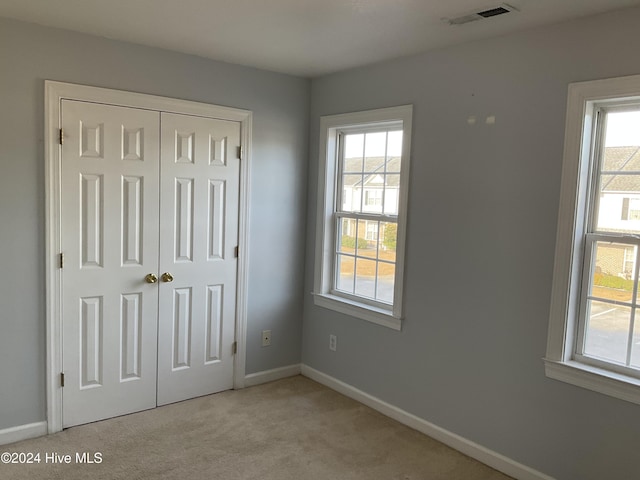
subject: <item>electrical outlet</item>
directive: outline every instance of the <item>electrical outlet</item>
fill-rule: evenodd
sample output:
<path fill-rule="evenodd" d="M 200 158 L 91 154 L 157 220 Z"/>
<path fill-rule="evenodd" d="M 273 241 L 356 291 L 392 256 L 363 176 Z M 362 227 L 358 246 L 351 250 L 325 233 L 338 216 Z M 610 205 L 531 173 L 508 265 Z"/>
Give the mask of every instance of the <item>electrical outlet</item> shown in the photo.
<path fill-rule="evenodd" d="M 271 330 L 263 330 L 262 333 L 262 345 L 263 347 L 272 345 L 271 344 Z"/>
<path fill-rule="evenodd" d="M 332 334 L 330 334 L 329 337 L 329 349 L 332 351 L 336 351 L 337 349 L 337 336 Z"/>

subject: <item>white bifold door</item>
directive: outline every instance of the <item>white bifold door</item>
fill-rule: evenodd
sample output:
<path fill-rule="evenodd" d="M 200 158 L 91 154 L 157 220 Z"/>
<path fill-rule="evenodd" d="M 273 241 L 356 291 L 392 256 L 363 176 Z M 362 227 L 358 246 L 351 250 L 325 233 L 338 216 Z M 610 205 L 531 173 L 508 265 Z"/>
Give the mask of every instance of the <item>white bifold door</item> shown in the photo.
<path fill-rule="evenodd" d="M 240 126 L 239 122 L 68 100 L 62 100 L 61 121 L 64 134 L 61 166 L 62 272 L 63 366 L 65 381 L 63 392 L 63 427 L 67 427 L 142 410 L 172 402 L 233 388 L 233 345 L 235 326 L 238 222 Z"/>

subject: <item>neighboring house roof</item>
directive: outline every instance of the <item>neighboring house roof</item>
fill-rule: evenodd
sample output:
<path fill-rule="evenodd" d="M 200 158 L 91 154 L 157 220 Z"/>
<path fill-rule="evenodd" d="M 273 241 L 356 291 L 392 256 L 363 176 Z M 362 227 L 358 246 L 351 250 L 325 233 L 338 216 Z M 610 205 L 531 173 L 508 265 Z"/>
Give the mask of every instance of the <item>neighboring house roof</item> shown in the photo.
<path fill-rule="evenodd" d="M 364 160 L 364 172 L 363 171 L 363 160 L 360 156 L 356 158 L 346 158 L 343 172 L 346 176 L 344 178 L 344 186 L 354 188 L 362 185 L 362 183 L 366 184 L 370 183 L 377 177 L 385 174 L 385 157 L 366 157 Z M 399 174 L 401 166 L 401 157 L 389 157 L 386 162 L 386 174 L 394 173 Z M 389 175 L 386 182 L 387 186 L 399 187 L 399 175 Z M 364 174 L 364 179 L 361 175 Z"/>
<path fill-rule="evenodd" d="M 601 191 L 610 193 L 617 192 L 636 192 L 640 194 L 640 146 L 627 146 L 623 147 L 606 147 L 602 169 L 602 178 Z M 633 175 L 627 174 L 623 175 L 612 174 L 608 175 L 604 172 L 633 172 L 637 174 Z"/>

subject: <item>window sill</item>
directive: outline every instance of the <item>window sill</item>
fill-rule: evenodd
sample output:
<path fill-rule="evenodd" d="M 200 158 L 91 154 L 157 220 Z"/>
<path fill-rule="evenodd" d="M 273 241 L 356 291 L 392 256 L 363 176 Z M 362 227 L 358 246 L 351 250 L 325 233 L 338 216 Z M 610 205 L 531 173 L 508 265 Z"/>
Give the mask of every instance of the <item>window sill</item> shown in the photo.
<path fill-rule="evenodd" d="M 389 311 L 366 304 L 354 301 L 330 294 L 320 294 L 314 293 L 314 300 L 315 305 L 330 309 L 344 314 L 364 320 L 399 331 L 401 330 L 401 319 L 396 317 Z"/>
<path fill-rule="evenodd" d="M 574 361 L 569 361 L 563 362 L 544 359 L 545 365 L 545 373 L 547 377 L 551 378 L 636 404 L 640 404 L 640 380 L 636 378 L 620 374 Z"/>

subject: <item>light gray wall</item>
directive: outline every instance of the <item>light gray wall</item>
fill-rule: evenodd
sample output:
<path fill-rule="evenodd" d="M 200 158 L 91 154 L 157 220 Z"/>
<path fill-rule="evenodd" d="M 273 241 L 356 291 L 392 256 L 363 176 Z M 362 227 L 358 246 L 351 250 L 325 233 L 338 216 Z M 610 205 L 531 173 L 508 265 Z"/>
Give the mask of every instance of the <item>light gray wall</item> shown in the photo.
<path fill-rule="evenodd" d="M 558 479 L 575 480 L 628 479 L 637 474 L 640 445 L 640 407 L 546 378 L 541 358 L 545 355 L 563 147 L 567 84 L 572 82 L 640 73 L 638 33 L 640 9 L 633 9 L 456 47 L 327 76 L 313 81 L 310 133 L 309 195 L 305 292 L 312 291 L 314 253 L 319 116 L 324 115 L 413 103 L 414 115 L 405 294 L 405 319 L 401 333 L 314 306 L 311 295 L 305 294 L 302 362 L 420 417 Z M 338 335 L 338 352 L 328 351 L 329 333 Z M 495 114 L 497 124 L 488 127 L 483 119 Z M 477 115 L 479 124 L 468 126 L 467 117 Z"/>
<path fill-rule="evenodd" d="M 8 20 L 0 19 L 0 278 L 0 429 L 45 420 L 45 387 L 44 170 L 43 136 L 44 80 L 49 79 L 179 98 L 247 109 L 254 111 L 253 158 L 250 225 L 251 233 L 249 284 L 247 374 L 300 362 L 300 351 L 308 139 L 309 80 L 216 62 L 201 58 Z M 272 329 L 272 347 L 261 348 L 261 329 Z"/>

